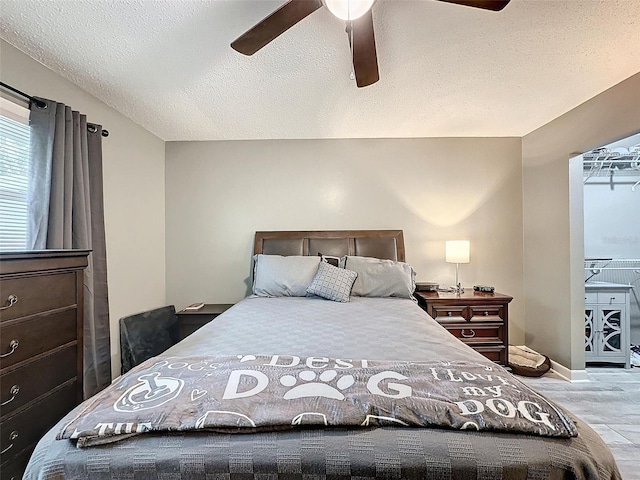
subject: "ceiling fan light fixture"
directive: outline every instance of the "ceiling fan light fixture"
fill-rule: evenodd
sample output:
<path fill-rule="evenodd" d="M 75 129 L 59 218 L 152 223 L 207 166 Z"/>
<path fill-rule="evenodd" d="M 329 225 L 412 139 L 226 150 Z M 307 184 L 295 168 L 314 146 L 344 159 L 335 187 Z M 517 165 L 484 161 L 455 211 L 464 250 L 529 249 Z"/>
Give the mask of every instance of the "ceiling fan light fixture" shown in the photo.
<path fill-rule="evenodd" d="M 357 19 L 371 9 L 375 0 L 322 0 L 327 8 L 333 15 L 342 20 L 349 21 Z"/>

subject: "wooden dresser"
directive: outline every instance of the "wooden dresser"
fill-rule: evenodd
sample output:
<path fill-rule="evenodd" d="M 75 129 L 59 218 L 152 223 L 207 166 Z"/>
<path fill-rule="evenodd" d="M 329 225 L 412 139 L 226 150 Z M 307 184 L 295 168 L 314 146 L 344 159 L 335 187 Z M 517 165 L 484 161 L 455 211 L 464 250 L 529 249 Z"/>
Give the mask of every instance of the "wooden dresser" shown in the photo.
<path fill-rule="evenodd" d="M 21 479 L 23 471 L 36 444 L 42 435 L 83 399 L 82 364 L 83 302 L 83 271 L 87 264 L 88 251 L 72 250 L 51 250 L 45 251 L 12 253 L 0 252 L 0 469 L 2 480 Z"/>
<path fill-rule="evenodd" d="M 439 292 L 416 292 L 415 295 L 420 306 L 432 317 L 442 325 L 452 334 L 471 347 L 491 360 L 502 365 L 508 365 L 508 306 L 513 297 L 498 293 L 482 293 L 468 290 L 460 294 Z"/>

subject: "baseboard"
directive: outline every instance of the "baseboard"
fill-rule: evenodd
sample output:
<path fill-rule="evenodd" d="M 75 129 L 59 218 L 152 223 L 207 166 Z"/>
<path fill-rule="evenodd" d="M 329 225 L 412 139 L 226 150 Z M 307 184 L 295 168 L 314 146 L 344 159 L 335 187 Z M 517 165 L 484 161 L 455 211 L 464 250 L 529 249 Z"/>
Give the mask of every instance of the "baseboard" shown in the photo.
<path fill-rule="evenodd" d="M 572 370 L 568 368 L 563 365 L 551 360 L 551 370 L 556 374 L 566 380 L 572 383 L 586 382 L 590 381 L 587 375 L 586 370 Z"/>

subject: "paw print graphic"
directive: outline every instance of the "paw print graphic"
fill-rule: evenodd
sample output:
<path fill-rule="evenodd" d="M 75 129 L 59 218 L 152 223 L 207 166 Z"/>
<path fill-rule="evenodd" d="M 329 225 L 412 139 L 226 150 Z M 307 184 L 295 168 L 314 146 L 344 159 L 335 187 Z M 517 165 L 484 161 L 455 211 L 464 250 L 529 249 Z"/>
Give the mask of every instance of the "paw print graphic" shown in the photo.
<path fill-rule="evenodd" d="M 285 393 L 283 399 L 294 399 L 306 397 L 322 397 L 339 400 L 344 400 L 345 396 L 340 391 L 345 390 L 352 386 L 355 382 L 354 376 L 348 374 L 338 378 L 338 372 L 334 370 L 327 370 L 319 374 L 313 371 L 306 370 L 299 373 L 297 378 L 292 375 L 285 375 L 280 378 L 280 382 L 284 387 L 293 387 Z M 329 382 L 334 382 L 335 379 L 335 387 L 329 384 Z M 298 384 L 299 380 L 306 383 Z"/>

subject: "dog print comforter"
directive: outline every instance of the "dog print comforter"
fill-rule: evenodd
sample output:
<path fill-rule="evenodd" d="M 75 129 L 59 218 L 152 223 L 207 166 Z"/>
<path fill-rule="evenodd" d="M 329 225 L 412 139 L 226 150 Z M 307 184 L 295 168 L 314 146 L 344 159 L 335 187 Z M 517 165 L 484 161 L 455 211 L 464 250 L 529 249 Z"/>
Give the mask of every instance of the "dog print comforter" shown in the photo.
<path fill-rule="evenodd" d="M 95 397 L 87 401 L 76 416 L 58 433 L 58 438 L 77 439 L 80 446 L 104 443 L 147 432 L 209 430 L 240 433 L 305 427 L 368 426 L 439 427 L 452 429 L 512 432 L 565 438 L 577 435 L 575 425 L 562 410 L 491 362 L 458 361 L 454 362 L 379 361 L 363 359 L 345 359 L 277 354 L 273 355 L 203 356 L 159 358 L 151 359 L 131 371 Z"/>

